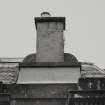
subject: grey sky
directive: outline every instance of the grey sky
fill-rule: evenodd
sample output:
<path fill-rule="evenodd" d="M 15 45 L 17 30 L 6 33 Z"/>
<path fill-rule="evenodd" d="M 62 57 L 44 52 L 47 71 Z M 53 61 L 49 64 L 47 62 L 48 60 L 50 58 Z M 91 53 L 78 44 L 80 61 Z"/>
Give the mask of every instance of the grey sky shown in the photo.
<path fill-rule="evenodd" d="M 35 49 L 36 43 L 36 32 L 34 22 L 34 17 L 40 16 L 40 12 L 46 11 L 50 12 L 53 16 L 65 16 L 66 18 L 66 23 L 65 40 L 66 38 L 65 47 L 65 52 L 69 52 L 73 54 L 81 61 L 86 61 L 93 62 L 97 65 L 102 68 L 105 68 L 105 60 L 104 62 L 105 54 L 105 46 L 104 48 L 105 40 L 105 0 L 0 0 L 0 50 L 0 56 L 3 57 L 23 57 L 27 55 L 36 51 Z"/>

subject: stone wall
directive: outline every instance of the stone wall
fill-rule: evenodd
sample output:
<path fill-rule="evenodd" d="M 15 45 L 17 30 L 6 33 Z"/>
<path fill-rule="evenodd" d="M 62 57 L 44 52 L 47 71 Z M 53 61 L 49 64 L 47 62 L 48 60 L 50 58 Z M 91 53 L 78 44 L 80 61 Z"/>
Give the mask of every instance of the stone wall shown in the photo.
<path fill-rule="evenodd" d="M 13 84 L 15 85 L 11 84 L 13 85 L 7 85 L 7 94 L 8 92 L 11 96 L 11 105 L 64 105 L 64 103 L 65 103 L 68 91 L 73 90 L 77 90 L 77 85 L 75 84 L 41 84 L 43 85 L 39 84 L 40 85 L 36 84 L 37 85 L 33 84 L 21 85 Z"/>

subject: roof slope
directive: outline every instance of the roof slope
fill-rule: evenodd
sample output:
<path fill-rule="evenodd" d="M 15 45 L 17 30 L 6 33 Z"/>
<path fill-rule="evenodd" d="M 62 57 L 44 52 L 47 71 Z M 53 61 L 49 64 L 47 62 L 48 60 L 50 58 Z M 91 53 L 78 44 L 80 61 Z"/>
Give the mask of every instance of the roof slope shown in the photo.
<path fill-rule="evenodd" d="M 18 63 L 0 63 L 0 82 L 4 82 L 2 83 L 7 84 L 16 83 L 17 78 L 18 76 L 19 70 Z"/>
<path fill-rule="evenodd" d="M 81 69 L 82 77 L 98 77 L 96 78 L 101 77 L 105 77 L 105 71 L 96 66 L 97 65 L 91 64 L 82 64 L 81 68 L 82 70 Z"/>

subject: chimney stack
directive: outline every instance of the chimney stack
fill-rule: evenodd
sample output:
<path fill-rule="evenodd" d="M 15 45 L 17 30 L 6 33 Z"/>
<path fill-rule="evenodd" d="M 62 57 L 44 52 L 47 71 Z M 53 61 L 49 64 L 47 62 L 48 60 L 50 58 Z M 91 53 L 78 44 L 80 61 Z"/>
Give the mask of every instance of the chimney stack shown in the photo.
<path fill-rule="evenodd" d="M 36 62 L 64 62 L 64 41 L 63 32 L 65 29 L 65 17 L 51 17 L 50 13 L 46 12 L 42 12 L 44 13 L 41 13 L 41 17 L 35 17 L 35 22 L 37 33 L 36 52 Z"/>

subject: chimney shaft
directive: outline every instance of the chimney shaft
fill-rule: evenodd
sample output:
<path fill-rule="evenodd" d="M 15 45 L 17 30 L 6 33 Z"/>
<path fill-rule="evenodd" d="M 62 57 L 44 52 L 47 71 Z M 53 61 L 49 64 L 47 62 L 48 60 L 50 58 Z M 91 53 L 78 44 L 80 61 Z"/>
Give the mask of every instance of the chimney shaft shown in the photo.
<path fill-rule="evenodd" d="M 63 31 L 65 28 L 65 17 L 37 17 L 35 18 L 35 22 L 37 33 L 37 39 L 36 46 L 37 44 L 36 51 L 36 62 L 64 62 L 64 46 Z"/>

